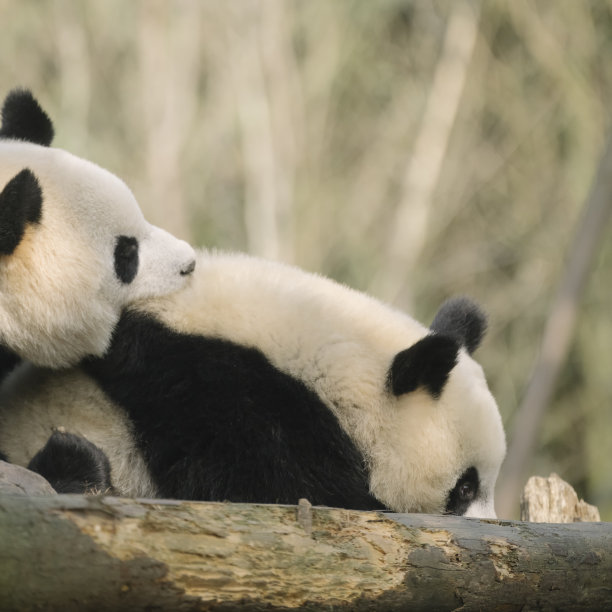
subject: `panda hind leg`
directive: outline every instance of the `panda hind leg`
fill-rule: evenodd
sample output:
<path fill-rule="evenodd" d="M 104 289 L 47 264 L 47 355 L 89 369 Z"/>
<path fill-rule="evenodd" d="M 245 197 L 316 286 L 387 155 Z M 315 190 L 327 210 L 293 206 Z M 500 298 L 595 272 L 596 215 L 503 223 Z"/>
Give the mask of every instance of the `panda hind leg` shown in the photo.
<path fill-rule="evenodd" d="M 62 428 L 54 431 L 43 448 L 33 457 L 27 467 L 45 478 L 58 493 L 72 493 L 89 494 L 112 493 L 111 474 L 111 467 L 107 456 L 100 448 L 81 436 L 65 432 Z"/>

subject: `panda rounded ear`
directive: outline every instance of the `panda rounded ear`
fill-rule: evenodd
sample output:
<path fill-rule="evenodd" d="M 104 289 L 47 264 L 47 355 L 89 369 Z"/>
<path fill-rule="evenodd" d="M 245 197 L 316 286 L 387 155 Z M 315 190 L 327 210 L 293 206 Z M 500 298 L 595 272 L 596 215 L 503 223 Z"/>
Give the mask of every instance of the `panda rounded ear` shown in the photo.
<path fill-rule="evenodd" d="M 45 146 L 49 146 L 53 140 L 54 134 L 53 124 L 45 112 L 33 96 L 30 91 L 22 89 L 15 89 L 10 92 L 5 99 L 2 109 L 2 124 L 0 130 L 0 137 L 26 141 Z"/>
<path fill-rule="evenodd" d="M 424 387 L 435 399 L 440 396 L 450 373 L 457 362 L 459 347 L 455 340 L 449 337 L 432 334 L 426 336 L 408 348 L 398 353 L 394 358 L 388 372 L 387 379 L 387 388 L 396 396 L 415 391 L 420 387 Z"/>
<path fill-rule="evenodd" d="M 36 176 L 26 168 L 13 177 L 5 186 L 0 195 L 0 255 L 11 255 L 22 240 L 27 223 L 38 223 L 41 217 L 42 209 L 42 192 Z"/>
<path fill-rule="evenodd" d="M 477 304 L 468 298 L 464 297 L 454 297 L 443 303 L 435 316 L 430 328 L 435 333 L 453 338 L 459 345 L 465 347 L 470 355 L 478 348 L 485 334 L 487 327 L 487 318 L 485 314 Z"/>

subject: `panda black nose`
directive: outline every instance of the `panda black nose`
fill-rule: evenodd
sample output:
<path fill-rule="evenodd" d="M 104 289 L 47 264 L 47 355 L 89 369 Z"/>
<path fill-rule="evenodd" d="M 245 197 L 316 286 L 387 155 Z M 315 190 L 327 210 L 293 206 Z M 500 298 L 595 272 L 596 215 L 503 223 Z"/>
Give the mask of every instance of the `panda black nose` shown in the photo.
<path fill-rule="evenodd" d="M 193 259 L 182 269 L 181 269 L 180 273 L 183 277 L 184 276 L 191 274 L 194 270 L 196 265 L 196 263 L 195 259 Z"/>

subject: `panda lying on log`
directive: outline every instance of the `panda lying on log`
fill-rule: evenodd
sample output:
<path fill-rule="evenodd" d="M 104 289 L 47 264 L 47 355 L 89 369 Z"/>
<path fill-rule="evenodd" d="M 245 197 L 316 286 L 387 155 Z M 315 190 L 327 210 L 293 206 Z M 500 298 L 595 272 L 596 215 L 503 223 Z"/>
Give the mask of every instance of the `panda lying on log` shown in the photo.
<path fill-rule="evenodd" d="M 362 293 L 290 266 L 238 254 L 201 252 L 189 284 L 170 295 L 142 300 L 124 310 L 105 355 L 86 359 L 79 367 L 56 372 L 26 364 L 15 371 L 3 387 L 0 399 L 0 446 L 12 461 L 26 466 L 32 460 L 42 474 L 50 473 L 57 458 L 81 436 L 100 449 L 110 462 L 114 491 L 120 495 L 205 500 L 294 504 L 303 496 L 316 505 L 494 517 L 493 489 L 506 447 L 500 416 L 481 369 L 471 356 L 481 341 L 487 323 L 480 309 L 467 299 L 454 299 L 442 305 L 430 328 Z M 67 471 L 78 469 L 78 460 L 65 462 Z"/>
<path fill-rule="evenodd" d="M 123 309 L 133 301 L 175 291 L 185 284 L 195 265 L 195 253 L 189 245 L 146 222 L 132 193 L 120 179 L 92 163 L 50 146 L 54 133 L 52 122 L 28 90 L 13 90 L 4 100 L 0 130 L 0 378 L 4 377 L 22 358 L 40 366 L 56 368 L 74 365 L 86 356 L 102 356 L 108 348 L 111 336 Z M 104 454 L 83 439 L 82 448 L 94 454 L 89 464 L 102 468 Z M 13 439 L 13 434 L 0 417 L 0 439 Z M 0 459 L 11 459 L 12 452 L 0 442 Z M 37 416 L 33 415 L 29 428 L 36 431 Z M 100 480 L 104 470 L 98 469 L 92 478 Z"/>

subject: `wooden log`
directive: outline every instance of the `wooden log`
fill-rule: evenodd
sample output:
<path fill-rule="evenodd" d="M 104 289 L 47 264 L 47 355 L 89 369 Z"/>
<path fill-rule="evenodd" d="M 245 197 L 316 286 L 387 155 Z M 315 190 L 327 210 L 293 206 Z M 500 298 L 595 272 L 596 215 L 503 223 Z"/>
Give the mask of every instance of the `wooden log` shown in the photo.
<path fill-rule="evenodd" d="M 48 497 L 0 496 L 0 610 L 275 610 L 279 609 L 326 610 L 525 610 L 544 609 L 587 610 L 612 608 L 612 523 L 545 524 L 480 520 L 458 517 L 386 514 L 315 507 L 209 503 L 57 495 Z"/>

